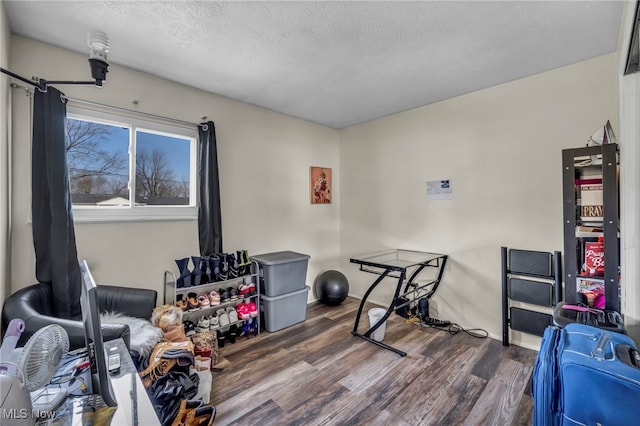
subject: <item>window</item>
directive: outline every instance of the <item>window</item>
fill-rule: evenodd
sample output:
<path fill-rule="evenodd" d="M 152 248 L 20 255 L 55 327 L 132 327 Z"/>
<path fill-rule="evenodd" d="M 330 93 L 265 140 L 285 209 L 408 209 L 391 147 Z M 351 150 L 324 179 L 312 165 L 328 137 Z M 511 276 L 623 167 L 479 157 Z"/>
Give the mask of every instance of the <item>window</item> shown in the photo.
<path fill-rule="evenodd" d="M 75 219 L 79 222 L 129 220 L 197 219 L 195 174 L 197 129 L 156 122 L 107 112 L 84 109 L 68 106 L 67 110 L 66 129 L 67 156 L 71 197 Z"/>

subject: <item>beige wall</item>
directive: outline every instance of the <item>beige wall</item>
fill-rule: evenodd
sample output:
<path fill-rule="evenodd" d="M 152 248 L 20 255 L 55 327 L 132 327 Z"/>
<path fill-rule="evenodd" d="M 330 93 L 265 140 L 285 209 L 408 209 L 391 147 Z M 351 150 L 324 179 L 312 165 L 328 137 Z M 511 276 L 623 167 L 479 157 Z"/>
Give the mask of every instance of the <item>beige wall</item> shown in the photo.
<path fill-rule="evenodd" d="M 297 251 L 311 256 L 307 278 L 309 286 L 320 270 L 339 267 L 339 193 L 332 205 L 311 206 L 308 193 L 309 165 L 317 165 L 334 168 L 334 187 L 339 187 L 339 136 L 337 131 L 248 105 L 112 64 L 104 88 L 73 86 L 58 86 L 68 96 L 131 109 L 133 99 L 140 101 L 137 110 L 196 123 L 205 115 L 216 123 L 220 173 L 224 250 L 247 249 L 254 254 L 285 250 Z M 99 224 L 76 224 L 78 254 L 81 259 L 87 259 L 99 283 L 162 289 L 163 274 L 166 269 L 176 272 L 175 259 L 199 253 L 197 223 L 193 220 Z M 35 282 L 34 261 L 30 223 L 30 125 L 28 117 L 30 98 L 14 93 L 15 134 L 13 145 L 15 153 L 13 183 L 14 202 L 12 291 Z M 86 56 L 16 36 L 13 40 L 12 68 L 19 74 L 61 80 L 73 79 L 86 80 L 89 72 Z"/>
<path fill-rule="evenodd" d="M 562 250 L 560 150 L 584 144 L 591 133 L 610 119 L 617 131 L 617 57 L 613 54 L 381 119 L 339 132 L 114 65 L 102 90 L 90 87 L 60 87 L 69 96 L 130 109 L 135 98 L 141 111 L 196 122 L 204 115 L 216 122 L 222 190 L 224 241 L 226 249 L 247 248 L 251 253 L 292 250 L 311 255 L 307 284 L 323 269 L 339 268 L 349 276 L 352 295 L 361 296 L 374 276 L 360 272 L 347 260 L 353 255 L 385 248 L 403 248 L 441 252 L 451 256 L 441 288 L 433 299 L 432 314 L 449 319 L 465 327 L 487 329 L 493 337 L 500 338 L 500 246 L 540 250 Z M 196 221 L 76 224 L 79 256 L 89 261 L 98 282 L 161 289 L 163 270 L 176 270 L 172 260 L 198 252 Z M 12 291 L 34 282 L 34 263 L 30 224 L 29 99 L 14 90 L 13 189 Z M 87 79 L 86 57 L 16 36 L 12 42 L 12 67 L 17 73 L 55 79 Z M 308 167 L 314 165 L 334 168 L 334 204 L 311 206 L 308 199 Z M 445 201 L 426 201 L 426 181 L 451 179 L 454 199 Z M 515 334 L 513 342 L 537 348 L 537 338 Z M 391 294 L 379 290 L 372 297 L 385 303 Z"/>
<path fill-rule="evenodd" d="M 348 276 L 354 293 L 361 294 L 373 277 L 359 271 L 347 259 L 354 254 L 386 248 L 405 248 L 449 254 L 450 260 L 442 284 L 435 296 L 431 313 L 469 328 L 482 328 L 501 339 L 501 246 L 545 251 L 562 250 L 561 149 L 584 145 L 591 134 L 610 119 L 617 131 L 617 105 L 616 56 L 612 54 L 374 121 L 342 132 L 340 154 L 342 208 L 341 215 L 341 251 L 342 269 Z M 452 200 L 426 200 L 426 181 L 450 179 L 453 193 Z M 537 348 L 538 339 L 514 333 L 514 343 Z M 373 298 L 384 302 L 390 295 L 391 286 L 374 293 Z"/>
<path fill-rule="evenodd" d="M 11 290 L 9 277 L 10 265 L 9 249 L 10 229 L 10 210 L 9 205 L 11 152 L 9 144 L 10 121 L 11 117 L 9 79 L 5 74 L 0 74 L 0 306 L 2 306 L 5 296 Z M 5 10 L 4 2 L 0 2 L 0 67 L 8 69 L 11 35 L 8 20 Z"/>

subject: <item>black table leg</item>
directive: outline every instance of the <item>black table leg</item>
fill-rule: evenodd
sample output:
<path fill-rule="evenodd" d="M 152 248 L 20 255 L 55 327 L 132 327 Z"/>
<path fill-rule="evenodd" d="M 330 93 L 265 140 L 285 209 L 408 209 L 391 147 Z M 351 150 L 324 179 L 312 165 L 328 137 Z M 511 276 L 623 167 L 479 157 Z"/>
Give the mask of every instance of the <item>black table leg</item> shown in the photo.
<path fill-rule="evenodd" d="M 370 286 L 361 301 L 357 314 L 352 334 L 386 349 L 390 350 L 402 356 L 407 356 L 406 352 L 402 351 L 384 343 L 373 339 L 370 337 L 389 317 L 395 309 L 396 304 L 404 278 L 405 274 L 403 273 L 400 274 L 393 299 L 385 314 L 375 325 L 362 334 L 357 331 L 363 309 L 367 299 L 371 293 L 388 274 L 389 274 L 390 270 L 385 270 Z"/>

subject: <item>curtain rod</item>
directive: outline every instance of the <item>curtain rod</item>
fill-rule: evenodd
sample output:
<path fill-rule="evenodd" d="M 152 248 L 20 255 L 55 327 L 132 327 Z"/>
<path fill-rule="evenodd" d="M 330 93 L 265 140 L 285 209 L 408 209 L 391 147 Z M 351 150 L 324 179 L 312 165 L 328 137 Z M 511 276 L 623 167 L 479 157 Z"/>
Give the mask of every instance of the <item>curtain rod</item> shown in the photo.
<path fill-rule="evenodd" d="M 89 85 L 102 86 L 102 80 L 80 81 L 51 81 L 44 79 L 37 78 L 37 80 L 35 81 L 30 80 L 11 71 L 0 67 L 0 72 L 8 75 L 14 78 L 24 82 L 33 86 L 42 92 L 46 92 L 49 85 L 59 84 L 66 85 Z"/>
<path fill-rule="evenodd" d="M 163 116 L 115 106 L 69 97 L 65 95 L 61 95 L 62 101 L 68 101 L 101 107 L 102 108 L 110 109 L 124 112 L 136 114 L 165 121 L 169 121 L 175 123 L 192 127 L 198 127 L 205 124 L 203 123 L 195 123 Z M 33 92 L 34 88 L 23 86 L 15 83 L 11 83 L 11 88 L 18 88 L 26 90 L 28 92 Z M 207 116 L 202 117 L 202 122 L 206 121 Z"/>
<path fill-rule="evenodd" d="M 169 121 L 180 124 L 190 126 L 197 127 L 203 124 L 195 123 L 163 116 L 120 107 L 99 103 L 66 96 L 62 95 L 63 100 L 66 100 L 78 103 L 86 104 L 119 111 L 136 114 L 142 115 L 148 117 L 158 119 L 165 121 Z M 206 116 L 201 118 L 204 122 L 207 118 Z"/>

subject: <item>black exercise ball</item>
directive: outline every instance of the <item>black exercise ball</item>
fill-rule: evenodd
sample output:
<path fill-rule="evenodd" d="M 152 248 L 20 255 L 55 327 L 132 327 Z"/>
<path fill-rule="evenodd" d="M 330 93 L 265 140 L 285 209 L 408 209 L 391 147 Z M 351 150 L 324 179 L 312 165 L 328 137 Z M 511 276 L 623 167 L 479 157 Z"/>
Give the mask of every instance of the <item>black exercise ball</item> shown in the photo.
<path fill-rule="evenodd" d="M 346 299 L 349 291 L 349 284 L 346 276 L 339 271 L 335 270 L 329 270 L 321 273 L 315 278 L 314 283 L 315 292 L 320 302 L 327 305 L 334 306 L 338 305 Z"/>

